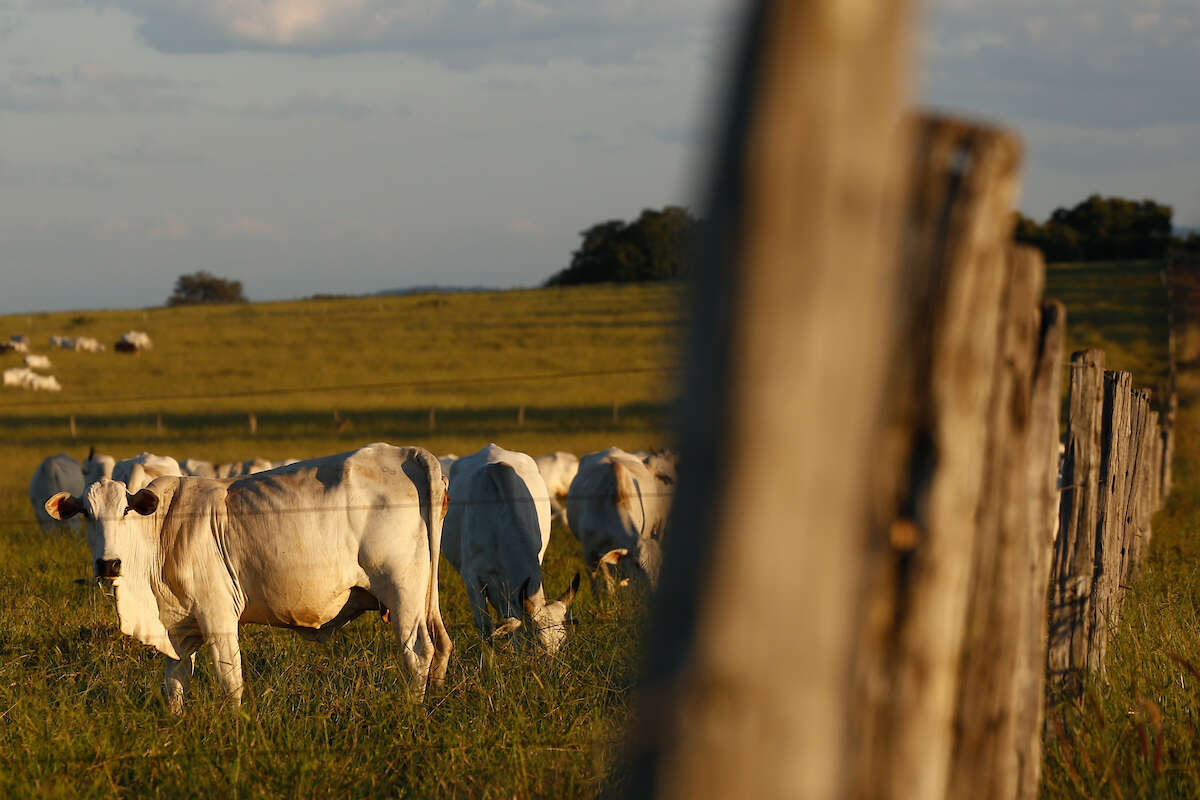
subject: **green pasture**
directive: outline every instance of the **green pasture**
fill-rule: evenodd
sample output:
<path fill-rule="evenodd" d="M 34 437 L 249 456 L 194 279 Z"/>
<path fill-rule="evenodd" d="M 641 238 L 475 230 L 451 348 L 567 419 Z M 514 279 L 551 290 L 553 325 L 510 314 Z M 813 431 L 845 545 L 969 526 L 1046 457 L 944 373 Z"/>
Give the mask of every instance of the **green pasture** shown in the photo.
<path fill-rule="evenodd" d="M 184 719 L 170 718 L 159 699 L 162 660 L 116 631 L 115 615 L 91 583 L 88 550 L 79 536 L 41 534 L 26 498 L 28 479 L 43 456 L 64 450 L 82 459 L 91 445 L 120 458 L 142 451 L 213 460 L 318 456 L 381 440 L 465 455 L 491 441 L 536 455 L 561 448 L 581 454 L 615 444 L 631 449 L 666 445 L 681 323 L 679 287 L 584 288 L 312 301 L 235 306 L 0 316 L 0 339 L 22 332 L 53 359 L 63 391 L 56 395 L 0 390 L 0 536 L 5 557 L 0 599 L 0 796 L 73 797 L 563 797 L 595 794 L 617 754 L 636 666 L 642 599 L 598 603 L 585 580 L 574 609 L 580 620 L 559 655 L 534 654 L 508 643 L 485 648 L 475 632 L 459 577 L 442 561 L 442 609 L 456 647 L 446 687 L 418 708 L 404 701 L 398 647 L 376 614 L 364 615 L 323 645 L 308 644 L 289 632 L 255 627 L 242 629 L 247 698 L 240 713 L 223 710 L 203 652 Z M 543 571 L 549 593 L 560 593 L 583 565 L 574 536 L 556 523 Z M 94 336 L 110 346 L 102 355 L 50 350 L 46 339 L 54 335 Z M 129 328 L 149 332 L 155 348 L 137 356 L 111 352 L 112 343 Z M 0 368 L 20 364 L 19 355 L 0 355 Z"/>

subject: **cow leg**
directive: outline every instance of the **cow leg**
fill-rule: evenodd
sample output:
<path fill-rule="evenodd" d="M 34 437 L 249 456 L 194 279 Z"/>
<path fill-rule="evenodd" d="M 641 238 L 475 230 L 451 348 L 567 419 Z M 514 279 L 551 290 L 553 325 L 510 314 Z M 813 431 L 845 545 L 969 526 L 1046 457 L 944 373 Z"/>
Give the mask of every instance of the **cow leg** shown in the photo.
<path fill-rule="evenodd" d="M 393 632 L 400 647 L 407 674 L 410 695 L 415 702 L 422 702 L 435 654 L 434 645 L 425 615 L 426 596 L 424 591 L 414 591 L 411 587 L 399 586 L 392 581 L 372 581 L 372 593 L 391 611 L 390 618 Z"/>
<path fill-rule="evenodd" d="M 493 626 L 483 585 L 477 577 L 472 576 L 471 578 L 463 578 L 469 603 L 477 630 L 485 642 L 489 641 Z"/>
<path fill-rule="evenodd" d="M 169 711 L 177 715 L 182 714 L 184 697 L 194 672 L 196 653 L 202 643 L 202 639 L 196 635 L 179 636 L 171 636 L 171 643 L 181 658 L 177 660 L 167 658 L 165 663 L 163 693 Z"/>
<path fill-rule="evenodd" d="M 205 642 L 210 645 L 218 683 L 230 703 L 235 707 L 240 705 L 243 686 L 242 666 L 237 631 L 238 619 L 235 614 L 220 614 L 200 619 L 199 626 Z"/>

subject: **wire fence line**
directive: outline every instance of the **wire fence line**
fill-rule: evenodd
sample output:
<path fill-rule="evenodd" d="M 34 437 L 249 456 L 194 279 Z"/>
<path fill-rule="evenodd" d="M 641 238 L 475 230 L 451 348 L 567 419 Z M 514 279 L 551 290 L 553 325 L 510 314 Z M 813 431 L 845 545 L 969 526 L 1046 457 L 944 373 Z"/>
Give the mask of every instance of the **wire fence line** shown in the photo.
<path fill-rule="evenodd" d="M 53 408 L 84 404 L 115 405 L 190 400 L 217 400 L 304 394 L 318 394 L 349 391 L 360 392 L 402 389 L 439 389 L 497 384 L 563 380 L 590 377 L 649 374 L 662 374 L 678 372 L 681 368 L 676 365 L 653 367 L 631 367 L 616 369 L 579 370 L 570 372 L 536 373 L 513 375 L 395 381 L 325 386 L 283 387 L 216 393 L 190 393 L 88 398 L 60 398 L 21 401 L 0 404 L 0 413 L 9 409 L 32 408 Z"/>
<path fill-rule="evenodd" d="M 426 504 L 419 501 L 404 501 L 351 505 L 335 504 L 319 506 L 286 507 L 277 509 L 237 511 L 233 516 L 248 516 L 275 517 L 292 515 L 378 511 L 397 509 L 422 509 Z M 486 505 L 497 506 L 519 503 L 534 503 L 558 498 L 544 497 L 508 497 L 461 500 L 449 499 L 450 508 L 456 507 Z M 211 510 L 205 509 L 192 512 L 168 512 L 162 516 L 176 520 L 189 520 L 199 518 L 212 518 Z M 37 524 L 35 519 L 10 517 L 0 519 L 0 526 Z M 580 493 L 573 497 L 577 500 L 587 501 L 612 498 L 612 493 Z M 640 492 L 641 497 L 658 499 L 674 497 L 674 491 Z M 165 476 L 191 480 L 228 481 L 232 483 L 250 476 L 232 479 L 214 479 L 191 476 Z M 115 514 L 110 517 L 102 517 L 101 522 L 121 521 L 123 514 Z M 157 512 L 142 518 L 157 516 Z"/>

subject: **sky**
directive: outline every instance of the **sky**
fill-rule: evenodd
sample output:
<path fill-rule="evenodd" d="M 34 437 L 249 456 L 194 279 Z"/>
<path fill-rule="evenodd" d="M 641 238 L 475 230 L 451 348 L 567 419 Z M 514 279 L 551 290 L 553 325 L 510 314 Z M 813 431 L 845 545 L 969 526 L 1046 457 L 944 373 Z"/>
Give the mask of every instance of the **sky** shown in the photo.
<path fill-rule="evenodd" d="M 242 282 L 251 300 L 298 298 L 319 293 L 357 294 L 416 285 L 532 286 L 567 264 L 584 228 L 672 203 L 695 206 L 717 97 L 742 0 L 0 0 L 0 313 L 161 305 L 179 275 L 201 269 Z M 937 0 L 923 8 L 913 68 L 915 102 L 1004 124 L 1021 132 L 1027 148 L 1021 209 L 1038 220 L 1093 193 L 1151 198 L 1173 205 L 1179 226 L 1200 223 L 1200 0 Z"/>

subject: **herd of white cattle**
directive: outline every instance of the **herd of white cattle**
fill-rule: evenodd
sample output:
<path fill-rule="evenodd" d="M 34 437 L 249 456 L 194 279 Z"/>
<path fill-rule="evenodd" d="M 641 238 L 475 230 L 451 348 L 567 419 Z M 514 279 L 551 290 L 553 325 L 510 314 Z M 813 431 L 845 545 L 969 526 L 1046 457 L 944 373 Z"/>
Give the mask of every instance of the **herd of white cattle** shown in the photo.
<path fill-rule="evenodd" d="M 171 711 L 180 712 L 200 646 L 211 644 L 217 680 L 231 702 L 241 701 L 242 671 L 237 629 L 244 622 L 288 628 L 319 642 L 366 611 L 379 611 L 400 644 L 410 692 L 416 700 L 443 681 L 452 645 L 442 619 L 438 593 L 438 562 L 442 552 L 462 578 L 478 632 L 486 640 L 512 634 L 554 653 L 564 642 L 580 574 L 552 601 L 543 585 L 541 567 L 550 538 L 552 515 L 559 515 L 580 541 L 594 591 L 612 593 L 631 583 L 655 586 L 676 475 L 677 459 L 672 451 L 630 452 L 614 447 L 580 457 L 561 451 L 535 458 L 491 444 L 466 457 L 436 457 L 424 448 L 375 443 L 341 454 L 275 463 L 258 459 L 223 464 L 142 453 L 119 461 L 93 452 L 81 463 L 64 453 L 48 457 L 38 467 L 29 485 L 30 502 L 44 531 L 82 519 L 96 579 L 116 607 L 120 630 L 166 655 L 164 695 Z"/>
<path fill-rule="evenodd" d="M 34 370 L 48 371 L 54 368 L 49 356 L 29 352 L 30 343 L 28 337 L 21 334 L 16 334 L 0 344 L 0 353 L 12 352 L 23 356 L 24 365 L 3 369 L 3 386 L 38 391 L 59 392 L 62 388 L 56 377 L 39 373 Z M 93 337 L 68 337 L 53 335 L 48 338 L 51 347 L 79 352 L 98 353 L 105 351 L 105 346 Z M 131 330 L 123 334 L 114 345 L 116 351 L 137 353 L 152 347 L 152 341 L 145 332 Z"/>

